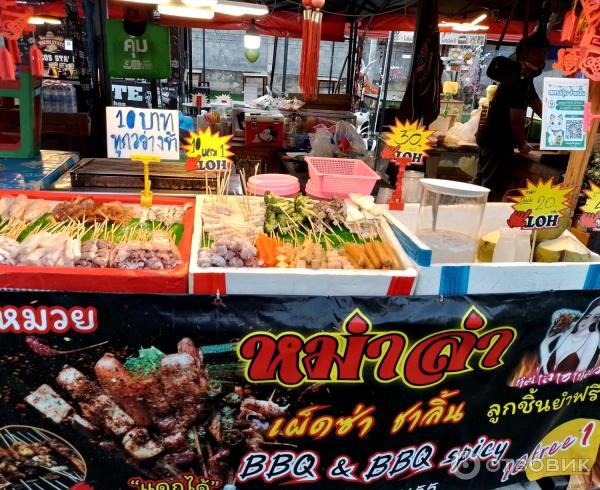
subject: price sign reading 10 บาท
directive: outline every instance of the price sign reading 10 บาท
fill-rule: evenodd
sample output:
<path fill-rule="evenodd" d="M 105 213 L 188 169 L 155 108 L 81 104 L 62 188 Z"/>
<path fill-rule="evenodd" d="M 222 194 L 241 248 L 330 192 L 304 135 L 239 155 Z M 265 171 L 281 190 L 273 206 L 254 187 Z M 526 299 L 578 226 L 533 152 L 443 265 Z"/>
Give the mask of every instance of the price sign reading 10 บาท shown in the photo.
<path fill-rule="evenodd" d="M 190 171 L 211 172 L 226 172 L 230 167 L 233 154 L 230 149 L 230 145 L 231 135 L 226 136 L 222 136 L 218 133 L 213 133 L 209 127 L 208 129 L 195 132 L 190 132 L 190 136 L 186 140 L 186 144 L 184 147 L 186 151 L 186 169 Z"/>
<path fill-rule="evenodd" d="M 525 230 L 538 230 L 558 228 L 564 210 L 569 207 L 568 196 L 574 189 L 573 187 L 565 188 L 560 185 L 554 185 L 553 179 L 545 180 L 541 179 L 536 184 L 528 180 L 526 189 L 519 189 L 521 196 L 511 198 L 516 202 L 513 206 L 514 211 L 507 222 L 509 227 L 514 228 L 519 228 Z"/>

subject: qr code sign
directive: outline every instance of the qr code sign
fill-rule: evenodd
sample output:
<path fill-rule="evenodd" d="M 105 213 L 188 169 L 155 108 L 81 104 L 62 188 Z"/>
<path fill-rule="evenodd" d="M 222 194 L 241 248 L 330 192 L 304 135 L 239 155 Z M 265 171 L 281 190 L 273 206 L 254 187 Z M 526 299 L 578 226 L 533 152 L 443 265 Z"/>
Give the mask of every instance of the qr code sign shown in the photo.
<path fill-rule="evenodd" d="M 567 119 L 566 124 L 565 140 L 574 141 L 579 141 L 583 139 L 583 120 L 580 119 L 570 120 Z"/>

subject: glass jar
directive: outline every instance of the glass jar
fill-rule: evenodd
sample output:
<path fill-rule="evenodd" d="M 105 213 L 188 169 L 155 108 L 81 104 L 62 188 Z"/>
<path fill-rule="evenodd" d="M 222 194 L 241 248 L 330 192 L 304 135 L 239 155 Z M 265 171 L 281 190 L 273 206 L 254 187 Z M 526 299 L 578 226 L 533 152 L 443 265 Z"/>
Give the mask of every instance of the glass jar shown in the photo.
<path fill-rule="evenodd" d="M 417 230 L 417 235 L 426 245 L 432 249 L 432 263 L 471 263 L 475 261 L 479 234 L 485 208 L 490 190 L 486 188 L 465 183 L 452 181 L 433 179 L 421 179 L 423 194 L 421 200 Z"/>

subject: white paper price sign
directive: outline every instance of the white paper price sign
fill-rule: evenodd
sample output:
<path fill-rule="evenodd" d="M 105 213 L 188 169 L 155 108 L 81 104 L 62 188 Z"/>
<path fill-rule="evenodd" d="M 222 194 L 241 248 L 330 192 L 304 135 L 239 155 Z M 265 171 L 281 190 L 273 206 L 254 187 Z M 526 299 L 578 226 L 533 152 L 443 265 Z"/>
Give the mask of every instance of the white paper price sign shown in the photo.
<path fill-rule="evenodd" d="M 133 154 L 148 154 L 160 156 L 162 160 L 179 160 L 180 156 L 179 149 L 179 115 L 177 110 L 143 109 L 129 107 L 106 107 L 107 151 L 109 158 L 129 158 Z"/>

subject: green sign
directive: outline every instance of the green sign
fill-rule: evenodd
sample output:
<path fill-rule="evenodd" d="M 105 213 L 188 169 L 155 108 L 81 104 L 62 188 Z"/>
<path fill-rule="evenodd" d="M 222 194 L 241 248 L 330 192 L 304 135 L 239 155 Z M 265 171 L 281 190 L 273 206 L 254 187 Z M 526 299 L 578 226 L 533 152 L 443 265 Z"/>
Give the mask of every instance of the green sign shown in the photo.
<path fill-rule="evenodd" d="M 171 72 L 170 61 L 170 52 L 169 29 L 149 23 L 143 35 L 137 37 L 131 36 L 125 32 L 122 20 L 108 19 L 107 24 L 107 52 L 109 73 L 111 77 L 130 78 L 159 79 L 168 78 Z"/>

